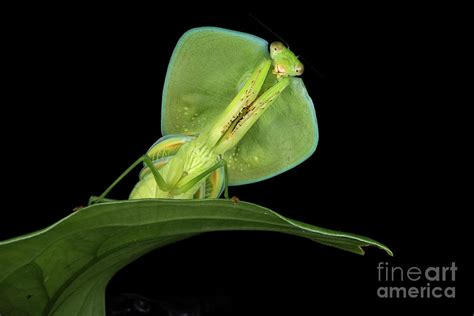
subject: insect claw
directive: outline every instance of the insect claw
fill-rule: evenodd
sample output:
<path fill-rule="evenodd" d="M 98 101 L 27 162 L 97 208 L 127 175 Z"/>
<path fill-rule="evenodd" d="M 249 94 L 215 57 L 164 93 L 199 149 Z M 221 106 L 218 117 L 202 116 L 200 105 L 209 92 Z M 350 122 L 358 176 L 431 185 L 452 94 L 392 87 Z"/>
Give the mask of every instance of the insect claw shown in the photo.
<path fill-rule="evenodd" d="M 84 208 L 84 206 L 76 206 L 78 207 L 74 207 L 72 211 L 72 212 L 76 212 Z"/>

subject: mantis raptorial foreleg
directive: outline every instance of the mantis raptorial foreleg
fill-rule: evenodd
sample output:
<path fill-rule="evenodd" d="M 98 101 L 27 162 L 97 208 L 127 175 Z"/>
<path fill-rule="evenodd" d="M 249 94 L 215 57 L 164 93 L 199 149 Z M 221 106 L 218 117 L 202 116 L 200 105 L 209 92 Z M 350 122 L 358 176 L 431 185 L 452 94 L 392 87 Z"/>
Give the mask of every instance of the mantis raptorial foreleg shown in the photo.
<path fill-rule="evenodd" d="M 242 108 L 239 115 L 233 124 L 232 128 L 226 131 L 215 148 L 216 152 L 220 153 L 224 153 L 238 144 L 248 131 L 257 121 L 270 106 L 290 83 L 290 78 L 284 78 L 271 87 L 262 94 L 254 101 L 250 104 Z"/>
<path fill-rule="evenodd" d="M 258 96 L 268 74 L 271 64 L 271 60 L 265 59 L 258 65 L 239 91 L 221 114 L 210 127 L 209 132 L 209 138 L 207 141 L 209 144 L 214 145 L 222 138 L 223 134 L 231 128 L 233 123 L 235 123 L 243 109 L 251 105 Z"/>

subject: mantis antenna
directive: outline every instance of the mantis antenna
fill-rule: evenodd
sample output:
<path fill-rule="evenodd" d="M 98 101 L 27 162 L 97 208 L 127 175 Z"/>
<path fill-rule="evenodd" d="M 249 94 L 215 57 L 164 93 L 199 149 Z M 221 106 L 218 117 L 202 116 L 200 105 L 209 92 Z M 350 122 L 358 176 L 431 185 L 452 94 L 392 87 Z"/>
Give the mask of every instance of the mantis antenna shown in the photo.
<path fill-rule="evenodd" d="M 290 48 L 289 44 L 280 36 L 269 27 L 262 21 L 254 15 L 251 12 L 247 15 L 251 18 L 270 33 L 281 41 L 286 47 Z M 300 55 L 299 54 L 298 59 L 299 59 L 315 73 L 317 74 L 320 79 L 324 78 L 324 74 L 322 73 L 311 64 L 307 59 Z"/>

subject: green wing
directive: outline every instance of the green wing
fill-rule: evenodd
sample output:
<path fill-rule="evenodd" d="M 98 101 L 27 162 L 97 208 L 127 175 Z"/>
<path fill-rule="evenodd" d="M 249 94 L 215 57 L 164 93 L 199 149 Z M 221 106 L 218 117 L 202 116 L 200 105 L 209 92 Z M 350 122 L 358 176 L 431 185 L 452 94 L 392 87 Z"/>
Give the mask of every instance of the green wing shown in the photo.
<path fill-rule="evenodd" d="M 269 58 L 267 41 L 252 35 L 214 27 L 203 27 L 190 30 L 181 37 L 173 53 L 168 69 L 163 92 L 161 125 L 163 135 L 174 134 L 198 134 L 211 124 L 232 100 L 242 86 L 246 79 L 264 58 Z M 225 158 L 229 163 L 230 185 L 238 185 L 260 181 L 284 172 L 305 160 L 315 151 L 318 139 L 317 122 L 313 103 L 307 92 L 302 80 L 298 78 L 292 78 L 292 83 L 250 130 L 236 147 L 227 153 Z M 275 78 L 270 75 L 265 85 L 270 85 Z"/>

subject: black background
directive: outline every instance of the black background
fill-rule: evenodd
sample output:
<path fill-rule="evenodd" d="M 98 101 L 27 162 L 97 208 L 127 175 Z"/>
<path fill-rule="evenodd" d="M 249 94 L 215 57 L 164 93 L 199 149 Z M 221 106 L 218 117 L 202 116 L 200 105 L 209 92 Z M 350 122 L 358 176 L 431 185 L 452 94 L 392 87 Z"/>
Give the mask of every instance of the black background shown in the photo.
<path fill-rule="evenodd" d="M 322 246 L 300 238 L 265 232 L 239 232 L 209 233 L 150 253 L 115 275 L 107 290 L 109 304 L 123 293 L 137 293 L 153 300 L 165 297 L 202 300 L 206 304 L 223 306 L 218 315 L 300 315 L 366 313 L 382 314 L 423 311 L 427 314 L 460 314 L 460 305 L 472 297 L 472 265 L 462 254 L 473 251 L 459 244 L 473 238 L 461 227 L 471 209 L 463 200 L 469 192 L 462 180 L 468 178 L 463 162 L 466 144 L 460 141 L 466 126 L 461 123 L 463 107 L 469 107 L 459 92 L 468 85 L 461 76 L 463 72 L 464 20 L 456 12 L 442 8 L 380 8 L 374 7 L 314 8 L 277 7 L 251 13 L 289 43 L 292 50 L 303 57 L 306 66 L 305 83 L 315 103 L 320 132 L 320 141 L 315 155 L 299 166 L 275 178 L 255 184 L 231 188 L 231 195 L 269 207 L 289 217 L 320 226 L 369 236 L 388 245 L 395 253 L 394 259 L 376 249 L 368 249 L 365 257 Z M 270 41 L 278 39 L 246 12 L 234 13 L 230 10 L 197 12 L 184 10 L 117 7 L 100 8 L 41 8 L 22 11 L 7 25 L 3 48 L 8 56 L 3 62 L 7 72 L 2 116 L 3 178 L 3 198 L 10 202 L 2 210 L 0 238 L 4 239 L 42 228 L 69 214 L 74 207 L 86 204 L 90 195 L 98 194 L 160 136 L 160 107 L 162 87 L 169 58 L 179 37 L 191 27 L 211 25 L 252 33 Z M 381 299 L 375 294 L 378 286 L 376 265 L 380 260 L 403 266 L 433 266 L 458 264 L 457 299 Z M 136 174 L 131 176 L 114 191 L 113 198 L 125 198 L 136 180 Z"/>

